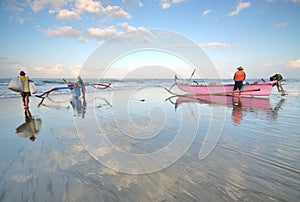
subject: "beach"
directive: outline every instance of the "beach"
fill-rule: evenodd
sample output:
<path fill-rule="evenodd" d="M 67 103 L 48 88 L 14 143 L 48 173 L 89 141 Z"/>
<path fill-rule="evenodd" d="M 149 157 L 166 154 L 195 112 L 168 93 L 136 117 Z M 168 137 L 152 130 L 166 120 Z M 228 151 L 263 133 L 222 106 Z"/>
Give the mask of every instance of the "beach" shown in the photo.
<path fill-rule="evenodd" d="M 104 90 L 89 91 L 86 96 L 86 100 L 72 100 L 71 93 L 66 92 L 48 97 L 40 105 L 41 99 L 31 96 L 29 110 L 36 124 L 35 141 L 16 133 L 16 129 L 24 123 L 28 131 L 21 99 L 19 96 L 0 98 L 1 116 L 0 151 L 0 201 L 298 201 L 300 197 L 300 133 L 298 121 L 300 117 L 300 82 L 287 82 L 285 88 L 290 95 L 281 98 L 275 88 L 269 98 L 246 98 L 239 101 L 228 97 L 193 99 L 174 98 L 166 100 L 171 95 L 163 89 L 166 85 L 141 85 L 137 82 L 129 88 L 111 88 Z"/>

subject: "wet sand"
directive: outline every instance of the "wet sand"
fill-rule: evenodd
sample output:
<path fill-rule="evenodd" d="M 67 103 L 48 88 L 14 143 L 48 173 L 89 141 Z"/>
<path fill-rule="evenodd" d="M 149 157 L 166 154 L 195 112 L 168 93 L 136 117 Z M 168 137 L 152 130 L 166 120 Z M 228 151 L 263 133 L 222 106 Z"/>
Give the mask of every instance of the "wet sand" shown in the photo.
<path fill-rule="evenodd" d="M 300 134 L 298 121 L 300 116 L 299 95 L 291 96 L 282 99 L 276 95 L 260 100 L 223 101 L 211 100 L 178 100 L 164 101 L 169 95 L 159 86 L 131 91 L 120 90 L 115 92 L 111 90 L 87 94 L 86 103 L 75 103 L 74 110 L 70 102 L 70 95 L 57 95 L 43 101 L 44 105 L 37 107 L 40 99 L 31 97 L 30 111 L 34 119 L 41 119 L 42 123 L 34 141 L 16 134 L 16 128 L 26 122 L 20 98 L 0 99 L 1 112 L 0 157 L 0 201 L 298 201 L 300 197 Z"/>

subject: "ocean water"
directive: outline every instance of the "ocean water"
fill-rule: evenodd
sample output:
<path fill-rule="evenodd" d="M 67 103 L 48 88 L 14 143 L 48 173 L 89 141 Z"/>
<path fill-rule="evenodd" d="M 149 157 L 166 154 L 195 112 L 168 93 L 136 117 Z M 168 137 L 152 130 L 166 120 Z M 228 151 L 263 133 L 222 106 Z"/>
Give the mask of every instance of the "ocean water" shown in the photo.
<path fill-rule="evenodd" d="M 0 105 L 2 113 L 0 117 L 0 189 L 0 201 L 214 201 L 298 201 L 300 197 L 300 130 L 299 126 L 300 110 L 300 82 L 296 80 L 287 80 L 283 86 L 289 95 L 281 97 L 275 87 L 270 97 L 233 99 L 225 96 L 204 97 L 200 99 L 186 98 L 175 98 L 168 99 L 171 95 L 162 88 L 172 86 L 174 80 L 128 80 L 124 81 L 112 80 L 100 81 L 104 83 L 112 82 L 112 88 L 96 91 L 90 88 L 85 101 L 81 100 L 70 103 L 72 97 L 69 91 L 57 92 L 40 103 L 41 99 L 30 97 L 30 111 L 35 120 L 40 122 L 35 141 L 16 133 L 16 129 L 26 122 L 19 94 L 6 92 L 8 80 L 1 80 L 1 94 Z M 35 81 L 41 92 L 60 86 L 66 85 L 58 79 L 36 79 Z M 174 86 L 173 91 L 181 92 Z M 97 80 L 86 80 L 91 83 Z M 206 82 L 221 82 L 210 80 Z"/>

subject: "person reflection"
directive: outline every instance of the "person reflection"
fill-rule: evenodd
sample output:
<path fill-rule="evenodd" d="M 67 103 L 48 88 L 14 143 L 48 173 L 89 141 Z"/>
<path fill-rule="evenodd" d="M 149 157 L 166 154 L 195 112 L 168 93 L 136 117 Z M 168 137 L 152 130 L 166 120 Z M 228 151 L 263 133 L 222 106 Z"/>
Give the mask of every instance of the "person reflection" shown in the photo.
<path fill-rule="evenodd" d="M 239 98 L 238 101 L 235 101 L 233 97 L 232 105 L 233 103 L 232 116 L 232 120 L 235 125 L 239 125 L 241 123 L 242 115 L 242 103 Z"/>
<path fill-rule="evenodd" d="M 85 116 L 86 109 L 87 103 L 85 97 L 85 96 L 80 97 L 81 93 L 80 92 L 80 88 L 77 82 L 76 84 L 75 82 L 74 86 L 72 99 L 70 103 L 71 103 L 73 109 L 74 115 L 75 116 L 81 116 L 83 119 Z M 81 100 L 82 98 L 82 102 Z"/>
<path fill-rule="evenodd" d="M 16 128 L 16 134 L 17 134 L 21 137 L 29 138 L 32 141 L 34 141 L 36 138 L 37 133 L 40 131 L 42 123 L 42 120 L 40 119 L 35 119 L 33 118 L 29 109 L 25 109 L 25 123 L 21 124 L 20 126 Z"/>

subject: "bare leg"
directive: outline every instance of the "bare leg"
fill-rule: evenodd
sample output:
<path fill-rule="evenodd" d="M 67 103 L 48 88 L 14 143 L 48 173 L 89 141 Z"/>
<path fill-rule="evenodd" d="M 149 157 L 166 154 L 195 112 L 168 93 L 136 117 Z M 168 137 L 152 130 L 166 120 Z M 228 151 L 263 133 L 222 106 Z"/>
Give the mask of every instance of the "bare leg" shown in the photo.
<path fill-rule="evenodd" d="M 25 96 L 24 100 L 25 98 L 25 105 L 24 105 L 26 110 L 27 109 L 29 108 L 29 96 Z"/>
<path fill-rule="evenodd" d="M 25 96 L 22 95 L 22 100 L 24 108 L 25 106 Z"/>

